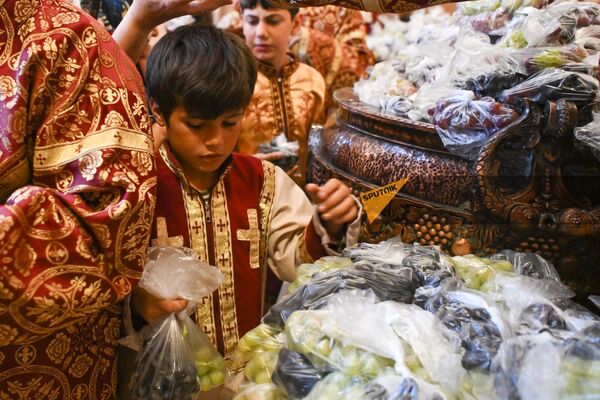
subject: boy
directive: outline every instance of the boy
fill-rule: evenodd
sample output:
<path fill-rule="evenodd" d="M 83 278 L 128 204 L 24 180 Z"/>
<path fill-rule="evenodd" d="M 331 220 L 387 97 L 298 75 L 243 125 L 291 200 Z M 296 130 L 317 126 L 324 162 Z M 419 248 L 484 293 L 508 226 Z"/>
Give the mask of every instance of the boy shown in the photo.
<path fill-rule="evenodd" d="M 279 168 L 252 156 L 232 153 L 240 134 L 243 113 L 252 95 L 256 77 L 256 66 L 252 54 L 242 41 L 234 35 L 209 26 L 190 25 L 182 27 L 166 35 L 156 44 L 149 57 L 147 81 L 152 108 L 159 122 L 166 127 L 167 139 L 157 154 L 157 202 L 153 237 L 154 243 L 191 247 L 206 261 L 220 269 L 225 278 L 221 287 L 197 307 L 195 314 L 196 320 L 224 356 L 229 356 L 241 336 L 260 323 L 266 274 L 268 267 L 282 280 L 294 280 L 296 266 L 332 252 L 329 247 L 336 238 L 342 237 L 346 224 L 352 223 L 341 244 L 348 245 L 356 241 L 360 210 L 348 187 L 339 181 L 331 180 L 321 187 L 312 184 L 305 187 L 317 204 L 318 214 L 314 214 L 310 203 L 301 189 Z M 149 323 L 167 312 L 182 310 L 186 305 L 184 300 L 159 300 L 138 287 L 132 297 L 133 309 Z"/>
<path fill-rule="evenodd" d="M 300 185 L 304 185 L 306 181 L 308 146 L 308 136 L 311 126 L 318 118 L 322 110 L 325 93 L 325 81 L 317 70 L 305 64 L 298 62 L 297 57 L 289 52 L 288 44 L 294 32 L 299 29 L 301 20 L 298 15 L 298 9 L 274 9 L 267 0 L 240 0 L 245 40 L 258 62 L 258 77 L 252 98 L 243 119 L 242 130 L 238 146 L 240 153 L 257 154 L 258 157 L 271 160 L 277 164 L 282 157 L 282 153 L 261 154 L 260 144 L 270 144 L 275 137 L 283 133 L 289 142 L 298 142 L 298 160 L 292 166 L 286 165 L 289 175 Z"/>

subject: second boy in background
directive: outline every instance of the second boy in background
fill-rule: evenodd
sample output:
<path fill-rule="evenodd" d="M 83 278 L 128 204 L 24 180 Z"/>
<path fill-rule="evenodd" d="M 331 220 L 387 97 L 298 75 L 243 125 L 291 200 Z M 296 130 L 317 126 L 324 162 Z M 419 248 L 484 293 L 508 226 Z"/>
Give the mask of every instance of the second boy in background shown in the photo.
<path fill-rule="evenodd" d="M 325 94 L 325 81 L 317 70 L 298 61 L 296 56 L 289 52 L 288 45 L 290 39 L 300 27 L 301 20 L 298 15 L 298 9 L 275 9 L 265 0 L 240 0 L 243 22 L 243 31 L 247 44 L 258 62 L 258 76 L 254 93 L 245 113 L 238 147 L 240 152 L 250 154 L 279 163 L 283 155 L 280 153 L 262 154 L 261 145 L 268 144 L 279 135 L 284 134 L 288 142 L 298 142 L 298 159 L 294 166 L 286 166 L 288 174 L 300 185 L 306 184 L 306 176 L 308 149 L 308 135 L 312 124 L 317 121 L 322 111 Z"/>

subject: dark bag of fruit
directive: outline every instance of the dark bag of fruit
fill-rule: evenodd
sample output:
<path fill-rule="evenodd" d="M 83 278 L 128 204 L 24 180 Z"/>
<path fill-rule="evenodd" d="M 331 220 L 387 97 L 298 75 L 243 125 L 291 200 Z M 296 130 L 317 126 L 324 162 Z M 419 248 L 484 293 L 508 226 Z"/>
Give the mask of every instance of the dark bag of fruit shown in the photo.
<path fill-rule="evenodd" d="M 597 80 L 591 76 L 574 72 L 569 72 L 556 68 L 547 68 L 534 75 L 527 80 L 512 88 L 504 91 L 501 95 L 502 100 L 512 104 L 516 104 L 526 98 L 536 102 L 542 104 L 549 100 L 553 100 L 564 99 L 574 103 L 579 107 L 584 107 L 592 103 L 595 99 L 597 95 L 599 85 Z"/>
<path fill-rule="evenodd" d="M 306 356 L 300 353 L 290 350 L 286 348 L 282 348 L 279 353 L 276 369 L 272 375 L 272 379 L 279 387 L 284 389 L 287 394 L 290 398 L 297 399 L 306 397 L 311 391 L 317 382 L 318 382 L 327 374 L 317 370 Z"/>
<path fill-rule="evenodd" d="M 462 346 L 465 350 L 462 360 L 463 367 L 469 370 L 476 369 L 482 371 L 489 371 L 494 357 L 498 351 L 502 341 L 504 324 L 498 311 L 474 291 L 446 291 L 442 290 L 430 298 L 421 307 L 433 313 L 448 328 L 458 333 L 462 341 Z"/>
<path fill-rule="evenodd" d="M 600 160 L 600 113 L 594 113 L 593 121 L 586 125 L 585 126 L 576 128 L 574 132 L 574 135 L 577 140 L 589 148 L 589 149 L 598 160 Z"/>
<path fill-rule="evenodd" d="M 475 99 L 473 93 L 468 91 L 463 91 L 461 95 L 439 101 L 433 113 L 433 120 L 437 131 L 445 147 L 452 153 L 463 158 L 474 160 L 483 146 L 492 136 L 518 119 L 519 115 L 517 110 L 508 105 L 497 102 L 492 98 Z"/>
<path fill-rule="evenodd" d="M 130 388 L 133 399 L 165 399 L 182 400 L 195 398 L 198 392 L 205 391 L 224 383 L 227 372 L 223 358 L 214 347 L 208 338 L 190 318 L 188 312 L 185 310 L 177 314 L 171 314 L 154 325 L 147 326 L 137 334 L 143 346 L 136 359 L 136 368 L 131 380 Z M 218 287 L 224 278 L 219 270 L 200 261 L 197 254 L 186 248 L 157 247 L 151 249 L 140 283 L 141 287 L 160 299 L 185 299 L 189 301 L 188 310 L 194 309 L 196 304 Z"/>
<path fill-rule="evenodd" d="M 412 302 L 415 290 L 422 285 L 421 278 L 410 268 L 401 268 L 397 266 L 385 265 L 376 265 L 366 262 L 362 262 L 350 267 L 334 271 L 309 282 L 301 286 L 294 292 L 286 296 L 271 308 L 263 318 L 263 323 L 283 328 L 285 322 L 292 313 L 298 310 L 312 310 L 319 309 L 326 305 L 332 295 L 344 290 L 362 289 L 360 290 L 372 289 L 379 301 L 392 300 L 404 303 Z"/>

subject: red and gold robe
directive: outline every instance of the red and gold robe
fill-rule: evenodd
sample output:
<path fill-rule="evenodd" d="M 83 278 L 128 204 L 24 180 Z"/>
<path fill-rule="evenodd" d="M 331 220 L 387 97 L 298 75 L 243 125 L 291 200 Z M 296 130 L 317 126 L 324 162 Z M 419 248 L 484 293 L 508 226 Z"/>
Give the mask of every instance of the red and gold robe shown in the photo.
<path fill-rule="evenodd" d="M 298 40 L 292 45 L 292 52 L 298 55 L 299 60 L 315 68 L 324 77 L 327 90 L 325 100 L 324 113 L 334 107 L 333 94 L 338 88 L 351 87 L 366 74 L 366 69 L 375 62 L 374 55 L 366 45 L 366 30 L 362 16 L 359 11 L 332 5 L 327 5 L 320 7 L 301 8 L 299 14 L 302 19 L 302 27 L 298 35 Z"/>
<path fill-rule="evenodd" d="M 0 237 L 0 399 L 114 399 L 116 382 L 115 356 L 120 324 L 120 302 L 129 292 L 141 274 L 150 232 L 156 180 L 144 93 L 140 78 L 133 64 L 99 23 L 66 2 L 55 0 L 5 0 L 0 5 Z"/>
<path fill-rule="evenodd" d="M 303 262 L 309 262 L 326 254 L 333 254 L 328 247 L 331 242 L 322 226 L 313 219 L 314 209 L 301 189 L 280 168 L 251 156 L 233 153 L 224 171 L 210 192 L 199 192 L 189 185 L 179 165 L 169 149 L 168 144 L 163 144 L 156 158 L 158 181 L 156 214 L 153 236 L 171 245 L 190 247 L 198 253 L 201 259 L 218 268 L 224 275 L 222 286 L 198 306 L 195 315 L 197 322 L 226 358 L 230 355 L 240 338 L 248 331 L 260 323 L 267 275 L 269 268 L 280 280 L 289 281 L 294 280 L 296 267 Z M 359 221 L 355 221 L 346 234 L 345 245 L 356 243 Z"/>
<path fill-rule="evenodd" d="M 243 117 L 242 126 L 242 132 L 238 141 L 238 149 L 241 153 L 252 154 L 259 152 L 259 144 L 268 143 L 283 132 L 289 141 L 299 141 L 298 170 L 292 177 L 296 183 L 303 186 L 306 182 L 306 174 L 308 154 L 308 137 L 312 124 L 318 121 L 323 105 L 323 101 L 325 94 L 325 85 L 322 76 L 313 68 L 303 63 L 299 63 L 296 57 L 290 54 L 291 62 L 280 71 L 276 71 L 272 66 L 259 62 L 257 80 L 253 95 Z"/>

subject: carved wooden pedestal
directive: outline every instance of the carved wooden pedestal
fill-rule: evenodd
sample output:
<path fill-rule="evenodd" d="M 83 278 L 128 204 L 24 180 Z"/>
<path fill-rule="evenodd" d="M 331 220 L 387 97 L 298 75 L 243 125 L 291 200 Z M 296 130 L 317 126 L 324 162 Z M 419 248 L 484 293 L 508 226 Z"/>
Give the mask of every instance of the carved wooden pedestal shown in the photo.
<path fill-rule="evenodd" d="M 549 102 L 543 111 L 533 104 L 524 104 L 520 120 L 493 137 L 481 151 L 478 160 L 470 162 L 452 155 L 445 150 L 433 126 L 383 114 L 376 109 L 358 101 L 350 89 L 341 89 L 334 95 L 339 107 L 337 123 L 310 134 L 310 178 L 320 184 L 332 176 L 347 182 L 357 194 L 406 177 L 410 179 L 373 224 L 362 222 L 361 241 L 377 242 L 400 234 L 404 242 L 438 245 L 451 255 L 473 252 L 484 256 L 506 248 L 538 253 L 553 263 L 564 281 L 581 295 L 600 294 L 600 164 L 589 151 L 576 143 L 572 134 L 577 118 L 577 107 L 565 102 Z"/>

